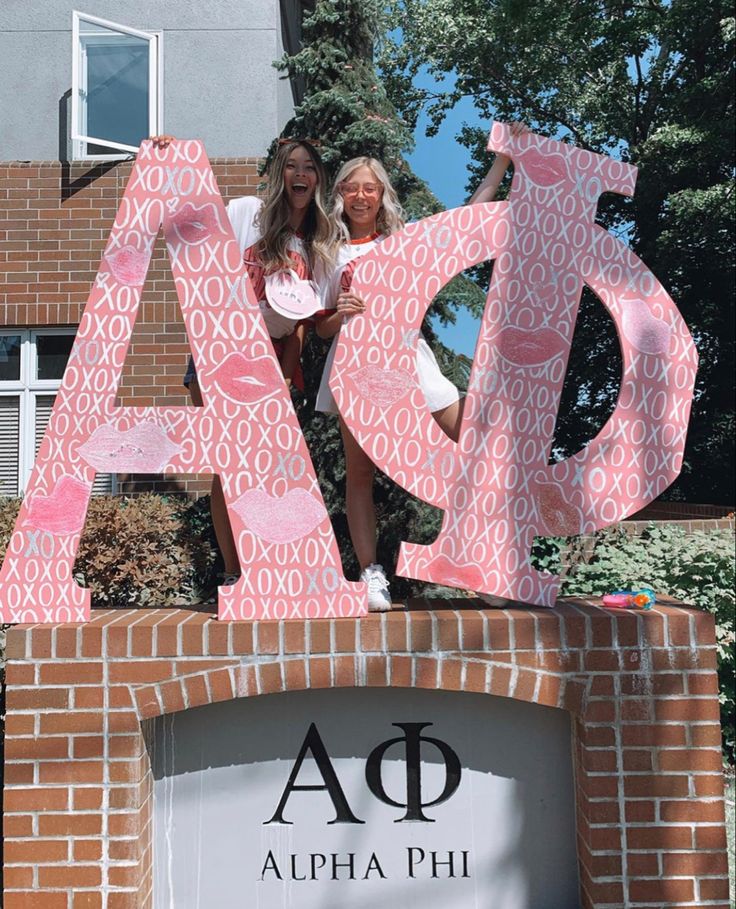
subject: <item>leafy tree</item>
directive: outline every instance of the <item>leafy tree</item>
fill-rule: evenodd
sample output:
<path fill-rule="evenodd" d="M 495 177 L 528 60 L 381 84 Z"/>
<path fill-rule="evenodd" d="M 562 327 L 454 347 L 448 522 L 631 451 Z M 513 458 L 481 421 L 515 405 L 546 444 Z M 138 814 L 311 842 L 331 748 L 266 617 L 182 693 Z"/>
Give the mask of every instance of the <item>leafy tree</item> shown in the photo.
<path fill-rule="evenodd" d="M 304 81 L 305 96 L 283 134 L 320 140 L 320 152 L 333 178 L 342 162 L 363 154 L 382 160 L 410 218 L 421 218 L 443 208 L 425 184 L 411 171 L 402 154 L 412 146 L 412 134 L 404 121 L 398 116 L 377 73 L 373 58 L 374 47 L 385 26 L 382 0 L 317 0 L 313 12 L 304 19 L 302 50 L 278 63 L 278 68 Z M 344 511 L 344 459 L 337 421 L 332 417 L 313 413 L 314 397 L 323 368 L 326 346 L 313 335 L 303 358 L 308 395 L 297 403 L 299 415 L 335 528 L 346 568 L 357 575 L 357 567 L 350 543 Z M 401 490 L 382 475 L 376 483 L 376 501 L 379 524 L 379 560 L 392 570 L 400 539 L 430 541 L 439 529 L 440 513 Z M 454 321 L 457 306 L 469 306 L 479 313 L 485 299 L 475 283 L 461 276 L 450 284 L 435 300 L 431 311 L 444 323 Z M 453 357 L 439 342 L 427 319 L 424 328 L 438 355 L 456 381 L 467 381 L 467 359 Z M 417 587 L 409 582 L 399 581 L 392 586 L 394 594 L 407 594 Z"/>
<path fill-rule="evenodd" d="M 603 197 L 598 220 L 628 241 L 668 289 L 690 327 L 700 353 L 700 368 L 683 473 L 667 496 L 729 504 L 734 502 L 733 453 L 734 296 L 733 291 L 733 87 L 735 25 L 731 5 L 721 0 L 578 0 L 565 5 L 553 0 L 392 0 L 394 25 L 401 28 L 400 36 L 386 42 L 382 59 L 387 92 L 411 128 L 425 107 L 430 115 L 430 133 L 437 131 L 447 110 L 462 97 L 469 95 L 483 120 L 521 118 L 540 131 L 598 152 L 616 155 L 640 168 L 635 199 Z M 619 388 L 620 360 L 613 327 L 600 305 L 587 293 L 581 307 L 556 434 L 556 452 L 567 455 L 578 449 L 607 420 Z M 482 133 L 466 126 L 459 140 L 474 151 L 477 164 L 471 187 L 487 165 Z M 448 91 L 433 92 L 417 88 L 415 78 L 422 68 L 441 78 L 451 73 L 456 81 Z"/>

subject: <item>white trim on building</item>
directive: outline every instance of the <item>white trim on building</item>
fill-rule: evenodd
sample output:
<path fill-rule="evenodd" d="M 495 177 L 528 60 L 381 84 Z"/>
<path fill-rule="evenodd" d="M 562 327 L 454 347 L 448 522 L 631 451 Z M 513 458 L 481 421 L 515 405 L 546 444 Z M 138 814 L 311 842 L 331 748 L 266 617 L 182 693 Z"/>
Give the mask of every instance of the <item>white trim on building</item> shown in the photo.
<path fill-rule="evenodd" d="M 72 80 L 71 103 L 71 135 L 74 159 L 115 160 L 137 152 L 141 140 L 163 132 L 163 34 L 159 31 L 144 31 L 74 10 L 72 14 Z M 93 86 L 89 84 L 89 54 L 91 50 L 99 52 L 108 49 L 118 53 L 127 48 L 133 52 L 128 65 L 133 70 L 142 50 L 147 55 L 147 128 L 133 139 L 139 144 L 125 143 L 111 134 L 91 135 L 94 130 L 90 125 L 90 102 L 93 95 L 103 92 L 112 85 L 116 85 L 118 93 L 125 88 L 125 68 L 111 73 L 108 81 Z M 111 149 L 110 154 L 98 151 L 94 148 Z M 105 112 L 103 103 L 97 113 Z M 142 72 L 138 66 L 138 76 Z"/>
<path fill-rule="evenodd" d="M 0 332 L 0 496 L 17 496 L 25 491 L 37 452 L 45 431 L 75 333 L 74 328 L 3 328 Z M 43 339 L 53 337 L 68 338 L 68 345 L 63 345 L 48 364 L 43 361 Z M 97 474 L 93 490 L 93 494 L 110 494 L 116 490 L 115 477 L 109 474 Z"/>

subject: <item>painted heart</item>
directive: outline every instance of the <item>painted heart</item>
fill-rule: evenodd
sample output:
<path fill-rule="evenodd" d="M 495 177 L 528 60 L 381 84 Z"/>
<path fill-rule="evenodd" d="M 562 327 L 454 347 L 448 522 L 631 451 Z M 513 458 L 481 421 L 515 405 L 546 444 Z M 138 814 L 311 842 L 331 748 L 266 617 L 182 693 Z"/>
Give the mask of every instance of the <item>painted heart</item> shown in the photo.
<path fill-rule="evenodd" d="M 647 354 L 662 355 L 667 353 L 669 349 L 671 336 L 671 327 L 663 320 L 657 318 L 650 311 L 646 301 L 639 299 L 625 299 L 620 302 L 623 308 L 623 317 L 622 321 L 623 333 L 627 341 L 640 351 Z"/>
<path fill-rule="evenodd" d="M 581 533 L 583 522 L 583 517 L 580 509 L 565 499 L 560 488 L 554 484 L 538 484 L 535 496 L 544 527 L 550 536 L 569 536 Z"/>
<path fill-rule="evenodd" d="M 279 544 L 294 542 L 306 536 L 321 523 L 328 518 L 324 505 L 314 496 L 302 487 L 289 491 L 281 497 L 272 496 L 262 490 L 248 490 L 235 503 L 233 507 L 247 529 L 266 541 Z"/>
<path fill-rule="evenodd" d="M 172 441 L 161 426 L 150 421 L 137 425 L 126 431 L 121 431 L 109 424 L 98 426 L 86 442 L 79 447 L 78 451 L 85 461 L 100 472 L 125 473 L 157 473 L 163 470 L 173 455 L 181 452 L 181 447 Z"/>
<path fill-rule="evenodd" d="M 78 532 L 83 528 L 90 490 L 86 484 L 69 475 L 63 475 L 57 481 L 51 494 L 47 496 L 40 493 L 35 494 L 29 502 L 23 523 L 35 529 L 56 534 L 68 534 Z"/>
<path fill-rule="evenodd" d="M 372 365 L 363 367 L 350 375 L 360 394 L 375 405 L 382 408 L 390 407 L 416 387 L 415 380 L 405 369 L 386 369 Z"/>
<path fill-rule="evenodd" d="M 198 245 L 213 235 L 223 233 L 223 228 L 214 204 L 210 202 L 198 207 L 189 201 L 171 218 L 171 225 L 178 238 L 183 242 L 189 245 Z"/>
<path fill-rule="evenodd" d="M 532 296 L 535 306 L 544 306 L 549 309 L 554 309 L 557 299 L 560 295 L 558 284 L 558 279 L 555 277 L 550 277 L 549 279 L 529 282 L 528 287 L 529 291 Z"/>
<path fill-rule="evenodd" d="M 527 329 L 518 328 L 513 326 L 505 326 L 496 336 L 500 355 L 506 360 L 516 366 L 523 368 L 529 368 L 539 366 L 564 354 L 566 347 L 566 341 L 560 333 L 551 328 Z"/>
<path fill-rule="evenodd" d="M 126 285 L 141 286 L 145 280 L 149 258 L 147 253 L 131 245 L 127 245 L 113 253 L 106 255 L 105 260 L 116 280 Z"/>
<path fill-rule="evenodd" d="M 266 356 L 251 359 L 240 353 L 236 352 L 228 355 L 225 360 L 210 374 L 218 389 L 230 400 L 236 403 L 254 404 L 274 394 L 284 387 L 283 378 L 275 358 Z"/>
<path fill-rule="evenodd" d="M 274 273 L 265 277 L 265 291 L 268 302 L 275 311 L 289 318 L 298 319 L 306 318 L 321 309 L 321 303 L 313 283 L 307 280 L 299 279 L 294 272 L 287 270 Z"/>
<path fill-rule="evenodd" d="M 446 556 L 440 555 L 433 560 L 428 567 L 433 582 L 468 590 L 475 591 L 482 589 L 483 583 L 481 571 L 477 566 L 471 564 L 463 565 L 456 565 Z"/>

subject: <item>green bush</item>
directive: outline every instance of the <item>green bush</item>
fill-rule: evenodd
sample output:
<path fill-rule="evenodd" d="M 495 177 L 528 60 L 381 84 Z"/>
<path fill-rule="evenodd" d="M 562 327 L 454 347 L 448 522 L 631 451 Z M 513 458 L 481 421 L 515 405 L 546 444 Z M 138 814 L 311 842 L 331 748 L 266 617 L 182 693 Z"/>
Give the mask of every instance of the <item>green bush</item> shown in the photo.
<path fill-rule="evenodd" d="M 715 615 L 724 755 L 732 765 L 735 759 L 736 733 L 734 715 L 736 707 L 734 643 L 736 639 L 734 617 L 736 599 L 734 589 L 736 563 L 733 534 L 728 531 L 686 533 L 683 528 L 668 524 L 651 524 L 641 536 L 631 536 L 621 527 L 610 528 L 597 534 L 592 556 L 586 561 L 571 558 L 563 541 L 557 539 L 536 541 L 536 567 L 564 572 L 561 595 L 600 596 L 619 588 L 628 589 L 645 586 Z"/>
<path fill-rule="evenodd" d="M 189 606 L 200 602 L 204 593 L 214 585 L 214 565 L 217 552 L 209 515 L 209 499 L 189 501 L 183 498 L 147 494 L 134 497 L 95 497 L 91 499 L 74 569 L 76 581 L 91 590 L 92 607 L 125 608 Z M 0 560 L 4 554 L 19 507 L 19 500 L 0 499 Z"/>
<path fill-rule="evenodd" d="M 0 559 L 4 558 L 3 557 L 12 533 L 20 506 L 21 499 L 0 497 Z"/>

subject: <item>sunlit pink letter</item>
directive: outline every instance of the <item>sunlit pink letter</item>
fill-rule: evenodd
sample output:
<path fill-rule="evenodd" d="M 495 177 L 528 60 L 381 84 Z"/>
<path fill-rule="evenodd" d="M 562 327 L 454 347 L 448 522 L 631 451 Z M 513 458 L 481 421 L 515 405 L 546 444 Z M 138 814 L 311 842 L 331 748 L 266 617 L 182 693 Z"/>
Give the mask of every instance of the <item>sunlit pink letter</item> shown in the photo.
<path fill-rule="evenodd" d="M 560 579 L 534 570 L 528 559 L 534 536 L 585 534 L 626 517 L 657 497 L 679 475 L 698 358 L 690 335 L 674 304 L 652 273 L 621 241 L 594 223 L 597 201 L 603 191 L 633 195 L 636 171 L 632 166 L 531 133 L 514 139 L 505 125 L 495 123 L 488 147 L 513 157 L 515 172 L 510 201 L 463 207 L 411 224 L 360 260 L 351 288 L 369 300 L 369 314 L 353 318 L 341 333 L 330 384 L 348 427 L 376 465 L 413 494 L 445 510 L 442 531 L 432 545 L 402 544 L 398 571 L 407 576 L 541 605 L 554 605 Z M 440 288 L 463 269 L 492 258 L 496 262 L 477 344 L 459 443 L 452 443 L 432 420 L 417 382 L 415 355 L 418 331 L 428 306 Z M 610 312 L 619 334 L 624 363 L 620 394 L 615 411 L 598 436 L 577 455 L 552 467 L 548 463 L 561 391 L 583 284 L 590 286 Z"/>
<path fill-rule="evenodd" d="M 222 619 L 262 619 L 360 615 L 366 611 L 365 585 L 345 581 L 334 537 L 306 446 L 202 144 L 196 141 L 178 141 L 161 151 L 144 141 L 135 163 L 88 301 L 0 575 L 0 598 L 3 622 L 85 621 L 89 616 L 89 592 L 73 582 L 72 570 L 95 473 L 218 473 L 222 482 L 243 573 L 237 584 L 219 591 L 218 616 Z M 115 398 L 154 243 L 162 224 L 181 308 L 198 369 L 205 407 L 115 407 Z"/>

